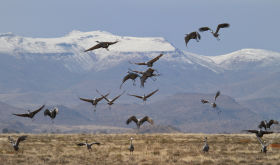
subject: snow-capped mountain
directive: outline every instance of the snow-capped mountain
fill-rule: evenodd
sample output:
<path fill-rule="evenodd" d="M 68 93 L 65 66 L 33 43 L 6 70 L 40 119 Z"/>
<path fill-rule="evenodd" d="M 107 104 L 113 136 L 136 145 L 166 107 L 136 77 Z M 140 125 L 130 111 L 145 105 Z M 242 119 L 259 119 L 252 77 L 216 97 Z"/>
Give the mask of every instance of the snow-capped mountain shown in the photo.
<path fill-rule="evenodd" d="M 280 53 L 257 49 L 243 49 L 229 54 L 211 57 L 196 54 L 179 50 L 163 38 L 159 37 L 136 37 L 118 36 L 107 32 L 99 31 L 86 32 L 74 31 L 64 36 L 56 38 L 34 38 L 17 36 L 11 33 L 0 34 L 0 100 L 11 103 L 16 99 L 19 104 L 30 103 L 37 103 L 47 100 L 51 103 L 65 104 L 77 102 L 77 95 L 85 95 L 91 98 L 96 88 L 106 90 L 110 89 L 115 91 L 119 88 L 122 78 L 126 73 L 129 67 L 136 70 L 146 70 L 145 66 L 137 66 L 129 63 L 129 61 L 136 62 L 147 61 L 161 53 L 165 55 L 153 66 L 159 71 L 161 75 L 156 82 L 148 80 L 145 89 L 136 88 L 128 81 L 124 86 L 127 90 L 131 90 L 137 92 L 141 92 L 156 88 L 160 88 L 161 94 L 159 97 L 181 92 L 201 92 L 203 93 L 214 92 L 219 89 L 224 93 L 237 99 L 258 98 L 264 95 L 270 97 L 276 97 L 280 92 L 278 88 L 274 88 L 279 84 L 280 62 Z M 120 41 L 109 47 L 110 52 L 105 49 L 100 49 L 85 53 L 84 50 L 96 44 L 96 41 Z"/>
<path fill-rule="evenodd" d="M 228 54 L 217 56 L 208 57 L 212 60 L 220 67 L 226 70 L 248 70 L 253 69 L 268 68 L 273 67 L 279 71 L 280 61 L 280 53 L 265 50 L 259 49 L 241 49 L 243 50 L 236 51 Z M 255 68 L 250 68 L 253 67 Z"/>
<path fill-rule="evenodd" d="M 162 38 L 146 38 L 126 37 L 118 36 L 105 32 L 97 31 L 87 32 L 74 31 L 65 36 L 57 38 L 33 38 L 17 36 L 10 33 L 0 35 L 0 53 L 12 55 L 18 58 L 24 58 L 30 60 L 38 59 L 39 58 L 47 60 L 59 61 L 68 69 L 74 72 L 82 70 L 84 71 L 88 71 L 92 69 L 99 70 L 105 69 L 109 67 L 112 67 L 126 60 L 132 59 L 136 57 L 140 54 L 147 54 L 149 57 L 151 52 L 171 52 L 176 49 Z M 93 52 L 84 53 L 84 50 L 96 44 L 96 41 L 120 41 L 115 45 L 110 46 L 110 51 L 102 50 L 97 50 Z"/>

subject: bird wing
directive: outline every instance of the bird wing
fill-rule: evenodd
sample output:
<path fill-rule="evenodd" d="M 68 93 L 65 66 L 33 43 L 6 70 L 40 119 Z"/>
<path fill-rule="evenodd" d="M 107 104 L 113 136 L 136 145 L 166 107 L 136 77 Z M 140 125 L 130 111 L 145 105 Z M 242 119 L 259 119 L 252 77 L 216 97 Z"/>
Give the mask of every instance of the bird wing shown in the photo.
<path fill-rule="evenodd" d="M 251 133 L 258 133 L 258 131 L 256 130 L 244 130 Z"/>
<path fill-rule="evenodd" d="M 90 144 L 90 146 L 94 144 L 99 145 L 101 144 L 98 142 L 94 142 Z"/>
<path fill-rule="evenodd" d="M 99 43 L 98 44 L 84 51 L 85 52 L 94 50 L 102 47 L 102 45 L 103 44 Z"/>
<path fill-rule="evenodd" d="M 199 28 L 200 33 L 201 32 L 208 31 L 208 30 L 212 31 L 212 29 L 208 27 L 203 27 Z"/>
<path fill-rule="evenodd" d="M 127 126 L 131 121 L 134 121 L 136 124 L 138 122 L 137 118 L 134 116 L 132 116 L 129 118 L 128 119 L 126 122 Z"/>
<path fill-rule="evenodd" d="M 141 63 L 135 63 L 133 64 L 140 65 L 147 65 L 147 63 L 143 62 Z"/>
<path fill-rule="evenodd" d="M 87 145 L 84 143 L 79 143 L 76 145 L 80 146 Z"/>
<path fill-rule="evenodd" d="M 20 142 L 26 140 L 27 136 L 21 136 L 17 139 L 16 144 L 16 146 L 18 146 Z"/>
<path fill-rule="evenodd" d="M 46 106 L 44 105 L 43 104 L 40 108 L 30 113 L 31 117 L 32 117 L 39 112 Z"/>
<path fill-rule="evenodd" d="M 148 77 L 144 75 L 143 76 L 142 75 L 140 79 L 141 81 L 141 87 L 144 87 L 144 83 L 145 83 Z"/>
<path fill-rule="evenodd" d="M 223 23 L 218 25 L 215 33 L 218 33 L 220 29 L 221 28 L 227 28 L 231 25 L 227 23 Z"/>
<path fill-rule="evenodd" d="M 124 92 L 117 96 L 113 99 L 112 100 L 111 102 L 114 102 L 116 100 L 126 92 L 124 90 Z"/>
<path fill-rule="evenodd" d="M 123 78 L 122 83 L 123 83 L 129 79 L 130 79 L 130 73 L 129 73 Z"/>
<path fill-rule="evenodd" d="M 196 32 L 192 32 L 188 34 L 185 36 L 185 39 L 186 47 L 190 39 L 196 39 L 196 38 L 200 39 L 201 37 L 199 33 L 195 31 Z"/>
<path fill-rule="evenodd" d="M 80 100 L 92 103 L 94 101 L 91 99 L 79 98 Z"/>
<path fill-rule="evenodd" d="M 97 102 L 101 101 L 101 100 L 109 95 L 109 93 L 107 93 L 107 94 L 101 97 L 97 98 L 96 99 Z"/>
<path fill-rule="evenodd" d="M 203 104 L 208 103 L 209 103 L 209 101 L 204 99 L 201 99 L 201 101 Z"/>
<path fill-rule="evenodd" d="M 116 41 L 114 42 L 106 42 L 106 44 L 111 45 L 115 44 L 120 41 Z"/>
<path fill-rule="evenodd" d="M 110 101 L 107 97 L 110 93 L 109 92 L 107 96 L 106 96 L 102 94 L 96 89 L 97 93 L 101 95 L 107 102 L 111 102 Z"/>
<path fill-rule="evenodd" d="M 196 39 L 197 37 L 200 41 L 201 38 L 201 35 L 197 32 L 196 33 Z"/>
<path fill-rule="evenodd" d="M 258 124 L 258 128 L 262 129 L 261 128 L 263 127 L 266 128 L 266 125 L 264 121 L 261 121 L 259 125 Z"/>
<path fill-rule="evenodd" d="M 279 124 L 279 122 L 275 120 L 270 120 L 268 123 L 268 125 L 269 129 L 271 125 L 275 124 Z"/>
<path fill-rule="evenodd" d="M 158 72 L 156 70 L 152 68 L 148 68 L 144 73 L 143 76 L 148 76 L 149 77 L 153 76 L 154 71 Z"/>
<path fill-rule="evenodd" d="M 130 71 L 132 72 L 136 72 L 134 73 L 142 74 L 142 76 L 145 72 L 133 70 Z"/>
<path fill-rule="evenodd" d="M 275 132 L 272 131 L 263 131 L 264 134 L 271 134 Z"/>
<path fill-rule="evenodd" d="M 160 59 L 161 56 L 162 58 L 163 54 L 161 54 L 159 55 L 153 59 L 149 61 L 149 63 L 153 63 Z"/>
<path fill-rule="evenodd" d="M 154 123 L 152 119 L 147 116 L 146 116 L 140 120 L 140 124 L 142 124 L 146 121 L 153 125 Z"/>
<path fill-rule="evenodd" d="M 185 40 L 186 48 L 189 41 L 191 38 L 190 39 L 190 34 L 189 34 L 187 35 L 186 35 L 184 39 Z"/>
<path fill-rule="evenodd" d="M 143 99 L 143 96 L 134 95 L 128 94 L 129 96 L 133 96 L 138 98 Z"/>
<path fill-rule="evenodd" d="M 51 113 L 49 109 L 46 109 L 44 112 L 44 116 L 48 116 L 46 115 L 50 116 L 51 114 Z"/>
<path fill-rule="evenodd" d="M 130 73 L 128 73 L 123 79 L 121 85 L 120 86 L 120 90 L 125 81 L 128 81 L 126 80 L 130 79 Z"/>
<path fill-rule="evenodd" d="M 30 117 L 29 114 L 12 114 L 14 115 L 22 117 Z"/>
<path fill-rule="evenodd" d="M 220 91 L 217 91 L 217 92 L 214 99 L 216 102 L 217 97 L 220 95 Z"/>
<path fill-rule="evenodd" d="M 160 90 L 158 89 L 154 91 L 147 95 L 146 98 L 150 97 L 151 96 L 157 92 L 158 91 Z"/>

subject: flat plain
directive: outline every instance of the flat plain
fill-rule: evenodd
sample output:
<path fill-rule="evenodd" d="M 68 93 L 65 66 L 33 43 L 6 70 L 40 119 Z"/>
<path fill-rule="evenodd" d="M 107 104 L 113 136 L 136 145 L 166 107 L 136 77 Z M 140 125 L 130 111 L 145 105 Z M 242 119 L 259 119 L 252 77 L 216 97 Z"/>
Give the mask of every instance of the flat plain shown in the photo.
<path fill-rule="evenodd" d="M 261 147 L 254 135 L 250 134 L 27 134 L 27 140 L 21 143 L 19 151 L 15 152 L 7 139 L 8 135 L 14 138 L 24 134 L 0 134 L 0 165 L 6 165 L 23 164 L 42 165 L 46 164 L 53 165 L 59 164 L 82 165 L 96 164 L 99 165 L 113 164 L 126 165 L 162 165 L 166 164 L 171 165 L 176 164 L 180 165 L 191 164 L 203 164 L 207 165 L 212 164 L 255 164 L 273 164 L 280 165 L 280 148 L 270 146 L 266 154 L 260 152 Z M 264 140 L 269 143 L 280 144 L 280 134 L 264 135 Z M 94 145 L 90 153 L 85 146 L 80 147 L 75 144 L 87 141 L 92 142 L 100 142 L 101 146 Z M 211 150 L 207 153 L 202 153 L 203 140 L 206 135 L 208 138 L 208 143 Z M 130 143 L 130 137 L 134 138 L 133 142 L 135 150 L 132 156 L 128 150 Z"/>

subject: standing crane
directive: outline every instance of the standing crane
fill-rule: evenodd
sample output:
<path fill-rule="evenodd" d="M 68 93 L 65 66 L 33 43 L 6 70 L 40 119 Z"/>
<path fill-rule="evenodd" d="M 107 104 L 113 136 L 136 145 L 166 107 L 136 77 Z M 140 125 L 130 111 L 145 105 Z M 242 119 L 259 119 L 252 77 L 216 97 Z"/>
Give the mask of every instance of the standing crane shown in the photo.
<path fill-rule="evenodd" d="M 133 156 L 134 147 L 133 142 L 132 144 L 133 138 L 131 136 L 130 141 L 130 148 L 129 146 L 130 156 L 132 154 Z"/>
<path fill-rule="evenodd" d="M 202 150 L 204 153 L 209 151 L 209 147 L 210 148 L 207 142 L 207 137 L 204 138 L 204 143 L 205 143 L 202 149 Z"/>

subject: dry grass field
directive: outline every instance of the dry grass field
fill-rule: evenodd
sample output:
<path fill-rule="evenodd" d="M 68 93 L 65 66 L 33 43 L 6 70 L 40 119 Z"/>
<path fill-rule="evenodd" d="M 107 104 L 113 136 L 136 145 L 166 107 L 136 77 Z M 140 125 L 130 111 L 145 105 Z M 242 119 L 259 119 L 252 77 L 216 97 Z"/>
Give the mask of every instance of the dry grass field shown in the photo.
<path fill-rule="evenodd" d="M 251 164 L 255 165 L 260 164 L 280 164 L 280 149 L 269 147 L 267 154 L 260 153 L 260 146 L 254 135 L 240 134 L 231 134 L 207 135 L 210 148 L 210 152 L 205 154 L 201 152 L 203 142 L 204 134 L 95 134 L 51 134 L 29 135 L 26 141 L 20 143 L 20 150 L 16 153 L 8 142 L 6 134 L 0 134 L 0 165 L 7 165 L 22 164 L 35 165 L 48 164 L 52 165 L 61 164 L 71 164 L 75 165 L 92 164 L 108 165 L 117 164 L 124 165 L 128 164 L 137 165 L 139 164 L 144 165 L 162 165 L 166 164 L 170 165 L 175 164 L 203 164 L 207 165 L 212 164 Z M 85 146 L 80 147 L 75 144 L 86 140 L 92 142 L 97 141 L 102 144 L 99 146 L 94 145 L 92 152 L 88 152 Z M 263 137 L 267 142 L 280 143 L 280 134 L 273 134 Z M 134 155 L 130 155 L 128 150 L 130 137 L 134 138 L 134 144 L 135 148 Z M 12 137 L 18 137 L 18 134 L 13 134 Z"/>

